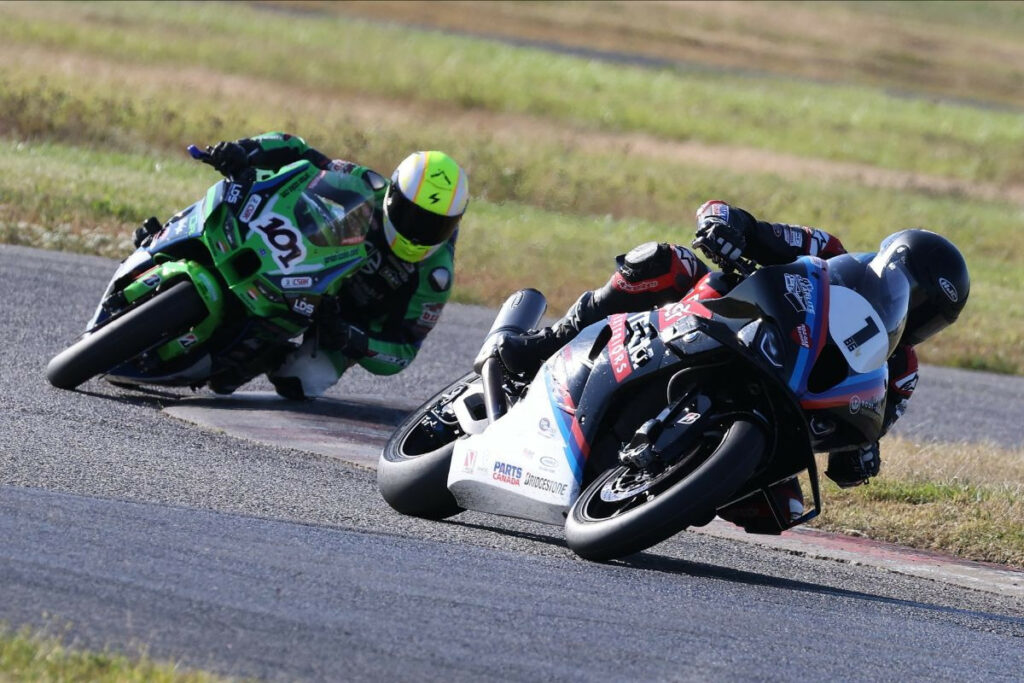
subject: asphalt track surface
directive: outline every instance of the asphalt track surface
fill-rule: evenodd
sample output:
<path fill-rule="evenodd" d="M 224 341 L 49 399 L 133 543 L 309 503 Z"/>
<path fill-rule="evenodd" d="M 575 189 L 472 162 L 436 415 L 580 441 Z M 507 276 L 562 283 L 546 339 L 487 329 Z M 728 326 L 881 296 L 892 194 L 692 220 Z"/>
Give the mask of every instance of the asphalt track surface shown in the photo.
<path fill-rule="evenodd" d="M 726 538 L 686 533 L 623 561 L 602 565 L 580 561 L 568 551 L 557 528 L 471 512 L 437 524 L 396 515 L 379 499 L 372 470 L 315 454 L 245 441 L 172 418 L 160 410 L 192 395 L 189 391 L 129 392 L 92 380 L 75 393 L 52 389 L 43 378 L 46 361 L 79 333 L 115 265 L 110 260 L 0 245 L 0 277 L 4 323 L 0 330 L 0 620 L 62 632 L 77 645 L 148 654 L 232 675 L 289 680 L 538 680 L 734 679 L 789 680 L 797 678 L 1019 680 L 1024 667 L 1024 605 L 1018 597 L 976 591 L 847 562 L 820 560 Z M 979 438 L 1020 445 L 1021 386 L 1019 379 L 927 368 L 902 430 L 928 438 Z M 414 366 L 395 378 L 376 378 L 354 371 L 330 395 L 385 428 L 465 368 L 489 323 L 489 310 L 451 305 Z M 955 434 L 938 431 L 956 418 Z"/>

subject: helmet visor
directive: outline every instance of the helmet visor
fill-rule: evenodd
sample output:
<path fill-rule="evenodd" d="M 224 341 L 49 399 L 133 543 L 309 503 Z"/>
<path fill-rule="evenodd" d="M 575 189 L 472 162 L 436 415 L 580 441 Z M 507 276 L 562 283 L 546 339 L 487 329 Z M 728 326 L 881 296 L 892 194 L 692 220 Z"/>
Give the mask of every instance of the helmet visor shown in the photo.
<path fill-rule="evenodd" d="M 461 220 L 462 215 L 448 216 L 432 212 L 412 202 L 393 183 L 388 189 L 384 204 L 386 214 L 391 224 L 401 237 L 413 245 L 426 246 L 435 246 L 448 240 L 456 230 Z M 443 209 L 448 207 L 438 207 Z"/>

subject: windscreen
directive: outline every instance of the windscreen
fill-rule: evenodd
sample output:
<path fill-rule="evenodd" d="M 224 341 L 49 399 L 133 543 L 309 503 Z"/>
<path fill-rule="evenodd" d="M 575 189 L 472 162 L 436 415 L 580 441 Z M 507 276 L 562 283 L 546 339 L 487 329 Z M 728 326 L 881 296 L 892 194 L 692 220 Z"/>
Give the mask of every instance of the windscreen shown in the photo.
<path fill-rule="evenodd" d="M 301 231 L 315 245 L 323 247 L 354 245 L 363 241 L 372 224 L 374 212 L 374 203 L 371 191 L 362 179 L 346 174 L 326 172 L 315 178 L 303 192 L 296 204 L 295 216 Z"/>
<path fill-rule="evenodd" d="M 885 267 L 879 272 L 869 266 L 873 254 L 845 254 L 828 260 L 831 283 L 852 289 L 865 298 L 877 312 L 882 322 L 889 340 L 888 355 L 891 355 L 900 339 L 905 325 L 909 302 L 909 284 L 901 271 L 892 267 Z"/>

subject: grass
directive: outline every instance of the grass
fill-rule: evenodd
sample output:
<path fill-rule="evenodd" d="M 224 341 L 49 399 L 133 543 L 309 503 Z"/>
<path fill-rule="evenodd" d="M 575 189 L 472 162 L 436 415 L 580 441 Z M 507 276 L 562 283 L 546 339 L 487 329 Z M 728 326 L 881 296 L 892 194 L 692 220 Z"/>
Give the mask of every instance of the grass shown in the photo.
<path fill-rule="evenodd" d="M 1007 450 L 987 444 L 921 444 L 888 436 L 882 443 L 883 465 L 880 475 L 864 486 L 843 490 L 828 481 L 823 488 L 823 514 L 811 524 L 825 530 L 870 537 L 913 547 L 950 552 L 967 559 L 992 562 L 1024 569 L 1024 450 Z"/>
<path fill-rule="evenodd" d="M 424 103 L 456 103 L 460 108 L 532 114 L 613 131 L 645 131 L 665 138 L 750 146 L 809 157 L 864 162 L 883 167 L 1000 183 L 1024 183 L 1024 159 L 1004 151 L 1024 144 L 1024 121 L 1019 115 L 896 97 L 863 87 L 762 79 L 718 73 L 654 71 L 608 64 L 536 50 L 504 46 L 469 38 L 446 37 L 353 19 L 272 14 L 244 6 L 145 4 L 70 4 L 55 13 L 48 4 L 18 3 L 3 5 L 0 39 L 10 49 L 26 46 L 105 57 L 151 66 L 212 67 L 235 76 L 257 76 L 312 89 L 365 94 Z M 412 58 L 394 59 L 395 45 Z M 239 49 L 238 45 L 261 45 L 259 50 Z M 181 34 L 189 40 L 168 40 Z"/>
<path fill-rule="evenodd" d="M 150 683 L 203 683 L 228 680 L 205 672 L 184 670 L 171 663 L 154 661 L 145 656 L 135 659 L 116 654 L 85 651 L 65 646 L 60 639 L 32 633 L 27 627 L 13 633 L 0 623 L 0 681 L 89 681 L 97 683 L 129 682 Z"/>
<path fill-rule="evenodd" d="M 766 79 L 798 76 L 828 82 L 845 81 L 898 91 L 1024 105 L 1024 92 L 1019 87 L 1022 80 L 1024 8 L 1020 2 L 914 2 L 828 2 L 691 2 L 657 3 L 619 2 L 567 3 L 508 2 L 500 3 L 459 2 L 445 3 L 449 11 L 438 12 L 431 5 L 413 1 L 388 2 L 302 3 L 312 11 L 403 22 L 476 34 L 641 55 L 657 60 L 682 62 L 684 69 L 718 72 L 737 68 Z"/>

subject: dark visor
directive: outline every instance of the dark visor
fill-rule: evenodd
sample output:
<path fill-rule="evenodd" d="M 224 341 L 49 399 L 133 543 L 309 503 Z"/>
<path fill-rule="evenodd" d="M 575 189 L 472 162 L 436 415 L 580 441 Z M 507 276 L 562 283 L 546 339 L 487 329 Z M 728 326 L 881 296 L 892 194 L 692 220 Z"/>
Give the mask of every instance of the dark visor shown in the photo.
<path fill-rule="evenodd" d="M 403 237 L 417 245 L 436 245 L 448 240 L 458 227 L 461 216 L 444 216 L 429 211 L 415 204 L 392 184 L 388 190 L 385 203 L 388 217 L 395 228 Z"/>

